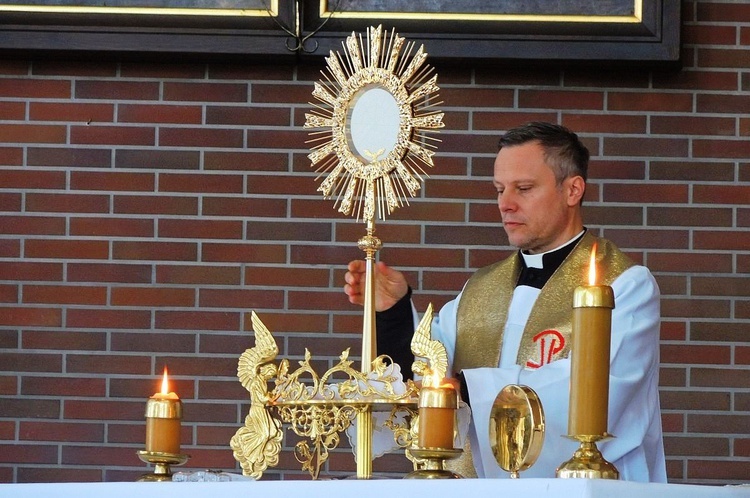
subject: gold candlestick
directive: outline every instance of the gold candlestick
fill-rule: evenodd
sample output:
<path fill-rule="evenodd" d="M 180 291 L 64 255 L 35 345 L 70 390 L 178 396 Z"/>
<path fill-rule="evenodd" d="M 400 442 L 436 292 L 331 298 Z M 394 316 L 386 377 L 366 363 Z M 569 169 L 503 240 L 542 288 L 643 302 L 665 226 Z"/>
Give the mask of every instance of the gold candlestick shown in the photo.
<path fill-rule="evenodd" d="M 421 460 L 421 468 L 410 473 L 405 477 L 411 479 L 429 479 L 460 478 L 461 476 L 445 469 L 444 461 L 455 458 L 461 454 L 462 450 L 454 448 L 458 395 L 452 385 L 444 384 L 438 387 L 424 386 L 420 390 L 418 406 L 418 435 L 417 448 L 409 448 L 411 455 Z M 429 381 L 429 375 L 424 381 Z"/>
<path fill-rule="evenodd" d="M 139 451 L 138 456 L 142 461 L 153 464 L 155 468 L 153 474 L 146 474 L 138 480 L 152 481 L 171 480 L 171 472 L 170 465 L 181 465 L 187 461 L 188 456 L 180 453 L 182 402 L 175 393 L 169 391 L 167 370 L 165 366 L 161 388 L 161 392 L 156 393 L 148 399 L 145 412 L 146 426 L 145 451 Z"/>
<path fill-rule="evenodd" d="M 581 445 L 572 458 L 557 469 L 557 476 L 564 478 L 595 478 L 618 479 L 620 474 L 613 465 L 605 460 L 596 446 L 596 442 L 611 437 L 607 431 L 608 421 L 609 371 L 611 332 L 611 313 L 615 305 L 612 287 L 596 284 L 595 245 L 592 250 L 589 272 L 589 285 L 578 287 L 574 292 L 572 330 L 570 400 L 568 426 L 568 437 L 579 441 Z"/>

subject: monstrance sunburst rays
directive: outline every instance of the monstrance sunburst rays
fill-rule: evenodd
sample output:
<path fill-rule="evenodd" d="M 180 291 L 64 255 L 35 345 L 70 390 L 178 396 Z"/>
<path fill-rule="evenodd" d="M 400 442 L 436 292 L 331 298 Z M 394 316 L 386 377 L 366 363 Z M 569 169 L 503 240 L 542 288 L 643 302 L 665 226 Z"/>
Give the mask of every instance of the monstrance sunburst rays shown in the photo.
<path fill-rule="evenodd" d="M 305 128 L 319 129 L 310 133 L 311 152 L 308 156 L 317 172 L 324 178 L 318 188 L 325 198 L 334 198 L 339 212 L 367 221 L 382 219 L 416 195 L 426 174 L 425 167 L 432 167 L 436 144 L 440 140 L 430 135 L 443 126 L 443 113 L 435 109 L 438 88 L 433 68 L 425 64 L 426 54 L 422 45 L 414 52 L 415 44 L 404 39 L 392 31 L 389 36 L 378 26 L 368 28 L 366 41 L 353 33 L 345 41 L 343 54 L 331 51 L 326 59 L 327 71 L 321 71 L 325 79 L 315 83 L 313 97 L 317 100 L 311 112 L 306 114 Z M 388 151 L 358 153 L 353 150 L 350 119 L 356 102 L 367 89 L 380 88 L 390 93 L 398 109 L 399 124 L 393 147 Z M 372 120 L 379 120 L 378 116 L 372 116 Z"/>

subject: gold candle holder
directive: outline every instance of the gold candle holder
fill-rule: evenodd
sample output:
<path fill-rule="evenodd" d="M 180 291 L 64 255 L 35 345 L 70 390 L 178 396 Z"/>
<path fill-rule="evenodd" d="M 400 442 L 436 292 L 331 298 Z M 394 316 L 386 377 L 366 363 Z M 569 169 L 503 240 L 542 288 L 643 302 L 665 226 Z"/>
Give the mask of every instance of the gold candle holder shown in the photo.
<path fill-rule="evenodd" d="M 180 453 L 181 431 L 181 421 L 183 413 L 182 402 L 174 392 L 170 392 L 168 386 L 167 369 L 165 368 L 160 392 L 156 393 L 148 399 L 145 411 L 146 427 L 145 450 L 137 453 L 141 460 L 154 465 L 154 472 L 141 477 L 138 481 L 160 481 L 171 480 L 172 475 L 170 465 L 183 465 L 188 460 L 188 456 Z"/>
<path fill-rule="evenodd" d="M 614 479 L 615 480 L 619 479 L 619 472 L 613 464 L 604 459 L 596 444 L 597 441 L 607 439 L 613 436 L 606 434 L 595 436 L 580 435 L 567 437 L 580 441 L 580 446 L 576 451 L 570 460 L 563 463 L 557 470 L 556 474 L 558 478 Z"/>
<path fill-rule="evenodd" d="M 558 478 L 586 478 L 619 479 L 619 473 L 613 464 L 605 460 L 595 442 L 613 437 L 607 432 L 608 422 L 608 412 L 611 328 L 611 313 L 615 305 L 613 289 L 605 285 L 596 285 L 595 246 L 592 251 L 589 272 L 589 285 L 576 288 L 574 292 L 572 322 L 570 400 L 568 424 L 568 437 L 580 442 L 580 446 L 571 459 L 561 465 L 556 472 Z"/>
<path fill-rule="evenodd" d="M 189 455 L 183 454 L 175 454 L 158 452 L 138 451 L 137 453 L 141 461 L 154 465 L 154 469 L 153 473 L 143 475 L 137 480 L 141 482 L 166 481 L 172 481 L 172 475 L 171 466 L 176 466 L 183 465 L 189 459 Z"/>
<path fill-rule="evenodd" d="M 458 395 L 455 389 L 450 385 L 437 387 L 425 386 L 421 388 L 419 396 L 418 407 L 419 418 L 418 423 L 418 435 L 417 448 L 412 448 L 408 450 L 412 455 L 421 461 L 421 468 L 405 476 L 411 479 L 458 478 L 462 476 L 445 469 L 444 461 L 455 458 L 461 454 L 462 450 L 454 448 Z"/>

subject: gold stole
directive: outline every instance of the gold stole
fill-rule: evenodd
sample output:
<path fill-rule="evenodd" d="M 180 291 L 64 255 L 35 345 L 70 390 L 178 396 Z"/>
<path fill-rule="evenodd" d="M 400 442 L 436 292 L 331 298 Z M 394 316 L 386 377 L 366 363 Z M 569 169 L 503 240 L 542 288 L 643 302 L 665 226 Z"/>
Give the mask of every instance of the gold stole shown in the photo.
<path fill-rule="evenodd" d="M 516 363 L 524 367 L 534 368 L 568 356 L 570 352 L 570 342 L 573 296 L 575 288 L 588 282 L 588 271 L 591 249 L 596 242 L 597 284 L 610 285 L 619 275 L 635 264 L 609 240 L 596 237 L 587 231 L 573 250 L 545 284 L 533 306 L 523 332 Z M 457 373 L 464 369 L 486 367 L 497 367 L 500 360 L 502 341 L 509 306 L 521 269 L 520 255 L 514 254 L 508 258 L 479 270 L 468 281 L 462 293 L 457 312 L 456 346 L 452 372 Z M 468 446 L 463 458 L 450 466 L 463 475 L 469 477 L 475 475 Z"/>

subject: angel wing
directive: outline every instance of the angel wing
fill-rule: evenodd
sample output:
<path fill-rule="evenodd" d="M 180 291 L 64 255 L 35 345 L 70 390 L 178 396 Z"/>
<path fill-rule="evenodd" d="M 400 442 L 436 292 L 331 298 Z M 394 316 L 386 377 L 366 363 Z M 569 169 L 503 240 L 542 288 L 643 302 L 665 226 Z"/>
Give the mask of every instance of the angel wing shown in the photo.
<path fill-rule="evenodd" d="M 430 303 L 414 333 L 411 343 L 411 349 L 415 356 L 426 358 L 429 362 L 429 366 L 426 370 L 425 374 L 431 374 L 433 378 L 436 382 L 440 382 L 445 377 L 447 369 L 447 353 L 445 348 L 442 343 L 436 340 L 432 340 L 430 335 L 433 311 L 432 303 Z"/>
<path fill-rule="evenodd" d="M 250 391 L 252 382 L 259 373 L 258 369 L 262 364 L 267 363 L 275 358 L 279 351 L 278 345 L 270 332 L 253 310 L 251 315 L 251 319 L 255 336 L 255 347 L 246 350 L 240 357 L 238 364 L 238 377 L 243 387 Z"/>

